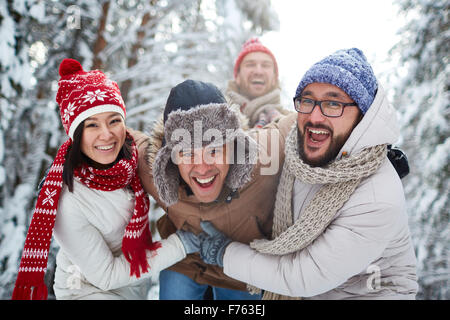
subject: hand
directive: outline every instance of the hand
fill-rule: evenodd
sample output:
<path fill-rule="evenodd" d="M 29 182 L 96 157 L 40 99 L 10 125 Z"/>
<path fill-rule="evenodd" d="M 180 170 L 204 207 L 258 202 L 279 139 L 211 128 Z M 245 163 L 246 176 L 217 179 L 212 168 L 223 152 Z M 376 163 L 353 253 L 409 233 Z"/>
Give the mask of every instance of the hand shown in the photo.
<path fill-rule="evenodd" d="M 216 265 L 223 267 L 223 257 L 226 248 L 228 244 L 233 241 L 221 232 L 216 229 L 210 222 L 202 221 L 200 224 L 204 232 L 199 235 L 200 243 L 200 256 L 204 262 L 209 264 Z"/>
<path fill-rule="evenodd" d="M 180 239 L 185 249 L 187 255 L 188 254 L 200 251 L 200 240 L 198 236 L 191 232 L 186 231 L 182 230 L 177 230 L 176 233 Z"/>

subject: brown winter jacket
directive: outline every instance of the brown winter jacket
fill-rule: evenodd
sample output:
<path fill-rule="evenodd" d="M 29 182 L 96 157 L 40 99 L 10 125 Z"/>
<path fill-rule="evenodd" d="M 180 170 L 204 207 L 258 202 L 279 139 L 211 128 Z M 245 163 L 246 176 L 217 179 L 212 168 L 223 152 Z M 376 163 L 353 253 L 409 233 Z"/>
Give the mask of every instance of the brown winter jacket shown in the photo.
<path fill-rule="evenodd" d="M 247 244 L 255 239 L 269 237 L 271 233 L 273 209 L 278 182 L 284 159 L 284 140 L 296 119 L 296 114 L 292 113 L 270 124 L 262 129 L 249 131 L 250 136 L 256 140 L 260 148 L 260 157 L 252 172 L 252 180 L 234 193 L 225 185 L 218 199 L 211 203 L 201 203 L 196 198 L 184 185 L 180 185 L 179 192 L 179 201 L 174 205 L 168 207 L 159 199 L 157 191 L 153 181 L 152 166 L 155 156 L 161 145 L 163 133 L 162 123 L 156 125 L 151 138 L 138 131 L 130 130 L 135 140 L 139 150 L 139 174 L 144 188 L 166 212 L 157 223 L 158 230 L 163 240 L 178 229 L 183 229 L 197 233 L 201 233 L 200 221 L 210 221 L 216 228 L 224 233 L 233 240 Z M 183 260 L 168 269 L 187 275 L 197 283 L 238 290 L 246 291 L 246 284 L 226 276 L 221 267 L 205 264 L 197 253 L 189 255 Z"/>

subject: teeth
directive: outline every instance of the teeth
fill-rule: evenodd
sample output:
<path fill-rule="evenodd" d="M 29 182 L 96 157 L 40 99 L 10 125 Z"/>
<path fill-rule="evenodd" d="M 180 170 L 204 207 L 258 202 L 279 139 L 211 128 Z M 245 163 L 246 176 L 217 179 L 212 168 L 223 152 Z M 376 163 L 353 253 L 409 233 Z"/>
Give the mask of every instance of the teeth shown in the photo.
<path fill-rule="evenodd" d="M 255 80 L 251 82 L 254 84 L 264 84 L 264 81 L 260 80 Z"/>
<path fill-rule="evenodd" d="M 327 131 L 323 131 L 311 129 L 309 129 L 309 131 L 315 134 L 328 134 L 328 133 Z"/>
<path fill-rule="evenodd" d="M 195 178 L 199 183 L 204 184 L 211 182 L 214 178 L 216 176 L 212 176 L 212 177 L 204 179 L 196 178 Z"/>
<path fill-rule="evenodd" d="M 112 149 L 114 145 L 112 144 L 113 145 L 105 146 L 96 146 L 97 149 L 104 150 L 108 150 Z"/>

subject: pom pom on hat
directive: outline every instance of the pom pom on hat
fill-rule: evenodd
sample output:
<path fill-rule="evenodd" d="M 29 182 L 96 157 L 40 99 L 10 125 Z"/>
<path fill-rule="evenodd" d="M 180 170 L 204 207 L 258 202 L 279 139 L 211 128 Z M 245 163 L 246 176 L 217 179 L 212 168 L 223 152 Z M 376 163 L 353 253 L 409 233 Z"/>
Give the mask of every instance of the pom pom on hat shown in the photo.
<path fill-rule="evenodd" d="M 117 83 L 108 79 L 103 72 L 98 70 L 88 71 L 84 71 L 81 65 L 77 60 L 71 59 L 65 59 L 60 63 L 59 72 L 61 78 L 58 83 L 58 91 L 56 97 L 56 101 L 60 108 L 60 114 L 63 126 L 66 132 L 72 140 L 76 128 L 86 119 L 96 114 L 107 112 L 118 112 L 125 120 L 126 114 L 126 108 Z"/>
<path fill-rule="evenodd" d="M 361 50 L 356 48 L 339 50 L 323 59 L 312 66 L 304 75 L 297 88 L 295 97 L 300 96 L 305 87 L 309 84 L 317 82 L 320 83 L 328 83 L 337 86 L 349 95 L 357 104 L 362 113 L 366 113 L 373 101 L 377 91 L 377 81 L 373 71 L 365 56 Z"/>
<path fill-rule="evenodd" d="M 236 79 L 239 69 L 240 65 L 245 56 L 250 53 L 255 52 L 262 52 L 268 54 L 272 59 L 274 63 L 275 71 L 277 78 L 278 76 L 278 69 L 277 62 L 274 55 L 273 54 L 269 49 L 262 44 L 258 38 L 251 38 L 245 42 L 242 47 L 241 51 L 238 56 L 235 62 L 234 71 L 234 76 Z"/>
<path fill-rule="evenodd" d="M 59 69 L 59 74 L 61 77 L 76 73 L 80 71 L 84 71 L 81 65 L 77 60 L 71 59 L 64 59 L 61 63 Z"/>

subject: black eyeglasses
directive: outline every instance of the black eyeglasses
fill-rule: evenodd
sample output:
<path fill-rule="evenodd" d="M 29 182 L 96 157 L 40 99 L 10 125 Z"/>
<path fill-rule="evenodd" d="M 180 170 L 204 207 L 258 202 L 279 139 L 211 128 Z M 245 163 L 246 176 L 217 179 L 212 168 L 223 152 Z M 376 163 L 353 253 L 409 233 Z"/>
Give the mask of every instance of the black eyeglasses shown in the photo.
<path fill-rule="evenodd" d="M 324 116 L 331 117 L 340 117 L 343 113 L 344 107 L 351 106 L 357 106 L 357 103 L 346 103 L 335 101 L 329 100 L 325 100 L 321 101 L 308 98 L 300 97 L 296 97 L 292 100 L 294 101 L 294 106 L 296 111 L 303 114 L 310 114 L 313 110 L 316 105 L 319 105 L 321 111 Z"/>

